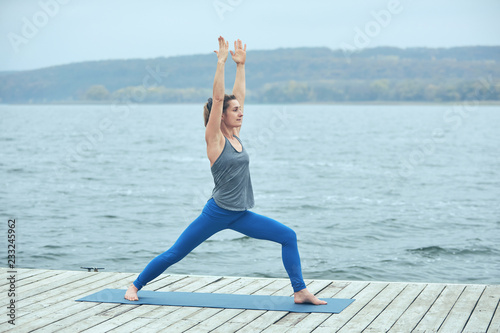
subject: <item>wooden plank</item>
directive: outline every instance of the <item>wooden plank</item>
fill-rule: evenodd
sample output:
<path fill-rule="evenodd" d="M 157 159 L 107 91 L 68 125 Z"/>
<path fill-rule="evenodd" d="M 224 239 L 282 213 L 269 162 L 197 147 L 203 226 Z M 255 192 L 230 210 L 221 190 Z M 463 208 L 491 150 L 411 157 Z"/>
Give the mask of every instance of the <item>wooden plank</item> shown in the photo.
<path fill-rule="evenodd" d="M 200 277 L 196 278 L 196 280 L 180 288 L 176 289 L 176 292 L 195 292 L 195 291 L 215 282 L 221 280 L 221 277 L 211 276 L 213 277 Z"/>
<path fill-rule="evenodd" d="M 21 325 L 16 325 L 18 329 L 25 331 L 30 331 L 34 329 L 41 328 L 51 325 L 60 326 L 54 323 L 80 313 L 88 314 L 88 317 L 92 317 L 93 314 L 101 313 L 107 309 L 118 307 L 118 304 L 85 302 L 75 302 L 74 299 L 69 299 L 67 294 L 62 293 L 61 299 L 58 303 L 46 307 L 45 310 L 33 312 L 30 316 L 26 315 Z M 123 278 L 111 283 L 107 283 L 107 286 L 112 288 L 119 284 L 121 285 Z M 78 293 L 83 296 L 89 293 L 84 291 L 83 295 L 81 290 L 77 290 L 72 293 Z M 81 323 L 83 323 L 86 318 L 82 318 Z M 85 325 L 85 329 L 89 327 L 89 325 Z M 69 326 L 75 322 L 70 322 Z M 55 302 L 52 299 L 50 301 Z"/>
<path fill-rule="evenodd" d="M 41 272 L 40 274 L 34 275 L 22 280 L 18 281 L 16 281 L 16 288 L 18 288 L 25 287 L 34 283 L 40 283 L 40 281 L 43 281 L 48 278 L 51 277 L 57 276 L 58 273 L 53 271 L 47 271 L 45 272 Z M 3 295 L 10 287 L 10 283 L 6 278 L 4 283 L 4 280 L 0 289 L 0 291 Z M 7 270 L 5 270 L 5 274 L 8 275 Z"/>
<path fill-rule="evenodd" d="M 297 327 L 291 327 L 287 328 L 286 333 L 307 333 L 312 332 L 312 330 L 316 327 L 306 328 L 301 327 L 295 326 Z"/>
<path fill-rule="evenodd" d="M 214 329 L 211 333 L 220 333 L 235 332 L 265 313 L 267 311 L 261 310 L 246 310 Z"/>
<path fill-rule="evenodd" d="M 389 332 L 398 333 L 408 331 L 412 331 L 417 325 L 428 311 L 445 288 L 445 284 L 428 284 L 416 299 L 406 310 L 403 314 L 390 329 Z"/>
<path fill-rule="evenodd" d="M 232 294 L 240 294 L 247 295 L 252 294 L 266 286 L 272 282 L 268 280 L 270 279 L 257 279 L 259 280 L 254 280 L 238 289 L 233 292 Z"/>
<path fill-rule="evenodd" d="M 140 331 L 156 332 L 150 328 L 149 329 L 144 329 L 147 325 L 152 323 L 153 322 L 158 320 L 156 319 L 140 317 L 136 317 L 126 323 L 122 325 L 118 326 L 113 329 L 107 331 L 105 332 L 120 333 L 130 333 Z M 99 332 L 101 331 L 92 329 L 91 331 L 92 333 Z"/>
<path fill-rule="evenodd" d="M 326 320 L 333 315 L 330 313 L 309 313 L 296 324 L 290 327 L 296 328 L 305 332 L 306 331 L 312 331 L 318 327 Z"/>
<path fill-rule="evenodd" d="M 316 327 L 305 328 L 301 327 L 291 327 L 286 330 L 286 333 L 306 333 L 313 332 L 313 331 Z"/>
<path fill-rule="evenodd" d="M 274 325 L 279 325 L 288 327 L 292 327 L 296 326 L 310 314 L 306 313 L 295 313 L 291 312 L 281 318 L 278 322 L 274 323 Z M 307 289 L 313 294 L 315 294 L 324 289 L 331 284 L 331 281 L 321 280 L 313 280 L 307 285 Z M 321 322 L 329 316 L 319 316 L 318 319 L 322 318 Z M 291 303 L 293 299 L 291 296 Z"/>
<path fill-rule="evenodd" d="M 366 282 L 354 281 L 349 283 L 345 286 L 338 292 L 333 295 L 337 298 L 342 298 L 351 299 L 353 298 L 360 293 L 363 289 L 367 288 L 370 284 L 370 282 Z M 375 283 L 379 285 L 381 284 L 379 283 Z"/>
<path fill-rule="evenodd" d="M 99 305 L 89 308 L 84 309 L 83 306 L 81 311 L 72 314 L 50 324 L 36 331 L 38 333 L 51 333 L 60 330 L 69 331 L 73 331 L 73 328 L 70 328 L 71 325 L 91 317 L 95 318 L 98 314 L 102 312 L 103 308 L 109 308 L 109 304 L 99 304 Z M 114 307 L 120 310 L 112 317 L 96 325 L 90 326 L 93 332 L 104 332 L 120 325 L 123 323 L 134 319 L 134 314 L 138 313 L 139 315 L 142 311 L 146 311 L 150 310 L 139 305 L 130 305 L 118 307 L 114 303 Z"/>
<path fill-rule="evenodd" d="M 281 333 L 288 332 L 289 329 L 291 329 L 291 327 L 287 327 L 282 325 L 272 324 L 265 329 L 260 332 L 265 333 Z"/>
<path fill-rule="evenodd" d="M 149 331 L 155 328 L 158 330 L 170 325 L 174 323 L 174 322 L 200 310 L 199 308 L 189 307 L 159 306 L 153 305 L 148 305 L 149 308 L 156 307 L 156 309 L 150 311 L 146 310 L 137 316 L 133 316 L 133 319 L 141 318 L 144 319 L 149 319 L 149 322 L 145 325 L 149 327 L 144 331 Z M 116 316 L 113 312 L 121 310 L 119 308 L 117 309 L 111 309 L 109 315 L 105 312 L 98 314 L 94 317 L 105 325 L 99 326 L 91 326 L 90 331 L 98 330 L 109 327 L 109 320 L 113 320 Z M 134 314 L 131 310 L 130 312 L 122 313 L 126 318 Z M 117 324 L 117 331 L 122 331 L 119 329 L 125 327 L 120 324 Z M 137 307 L 143 307 L 147 305 L 137 305 Z M 127 321 L 127 327 L 132 321 Z M 103 319 L 102 321 L 101 317 L 108 317 Z M 151 316 L 154 311 L 155 315 Z M 123 305 L 119 307 L 125 306 Z"/>
<path fill-rule="evenodd" d="M 336 297 L 343 298 L 355 298 L 356 300 L 340 313 L 331 316 L 316 328 L 313 332 L 318 333 L 335 332 L 339 330 L 351 320 L 364 307 L 377 295 L 385 288 L 389 285 L 386 283 L 377 283 L 357 282 L 353 282 L 336 295 Z"/>
<path fill-rule="evenodd" d="M 43 309 L 37 309 L 33 311 L 26 314 L 26 316 L 21 317 L 18 322 L 17 327 L 24 327 L 25 324 L 30 325 L 35 321 L 40 324 L 39 318 L 45 318 L 54 317 L 53 313 L 60 311 L 70 311 L 71 307 L 76 305 L 80 303 L 73 300 L 79 297 L 76 297 L 68 302 L 68 297 L 78 292 L 75 290 L 69 290 L 66 294 L 66 292 L 59 293 L 59 295 L 55 296 L 42 300 L 43 304 Z M 61 291 L 56 289 L 52 292 L 56 293 Z M 90 307 L 97 303 L 89 304 Z"/>
<path fill-rule="evenodd" d="M 233 278 L 211 277 L 198 278 L 196 282 L 188 284 L 181 289 L 185 291 L 193 291 L 193 286 L 199 292 L 215 292 L 219 293 L 230 285 L 235 281 L 242 279 L 240 278 Z M 246 285 L 242 284 L 237 286 L 233 284 L 231 287 L 235 293 L 241 292 L 246 294 L 251 289 L 261 289 L 263 285 L 271 283 L 266 279 L 250 279 L 250 283 Z M 184 322 L 177 325 L 175 329 L 179 329 L 182 327 L 195 326 L 198 324 L 192 322 L 193 318 L 189 317 L 183 318 Z M 219 320 L 212 320 L 207 323 L 202 324 L 216 327 L 220 325 L 220 316 L 226 315 L 230 312 L 225 313 L 214 317 Z M 203 314 L 207 309 L 203 309 L 198 312 L 196 316 L 204 315 Z M 238 310 L 235 315 L 237 315 L 245 310 Z M 219 309 L 221 312 L 223 309 Z"/>
<path fill-rule="evenodd" d="M 237 281 L 241 278 L 233 277 L 217 277 L 214 281 L 201 287 L 197 286 L 196 292 L 219 292 L 220 289 Z M 179 307 L 177 311 L 175 311 L 176 321 L 184 320 L 184 322 L 177 324 L 176 329 L 181 329 L 181 327 L 188 329 L 198 323 L 192 323 L 192 319 L 189 319 L 189 316 L 193 313 L 198 312 L 203 309 L 192 307 Z M 147 327 L 150 328 L 155 327 L 154 324 L 148 324 Z M 162 329 L 166 327 L 173 330 L 174 328 L 164 325 Z M 187 284 L 186 286 L 182 288 L 188 288 Z"/>
<path fill-rule="evenodd" d="M 55 288 L 49 292 L 29 298 L 30 301 L 35 303 L 25 304 L 21 302 L 21 313 L 20 317 L 16 318 L 17 327 L 23 327 L 24 324 L 30 324 L 33 322 L 33 318 L 37 318 L 46 316 L 49 317 L 52 313 L 61 309 L 68 309 L 72 306 L 78 304 L 71 299 L 71 303 L 64 302 L 69 298 L 78 295 L 78 289 L 71 289 L 67 291 L 63 291 L 55 285 Z M 106 283 L 106 281 L 114 281 L 109 279 L 117 280 L 119 278 L 111 276 L 110 274 L 108 279 L 100 280 L 94 283 Z M 0 331 L 2 327 L 0 324 Z M 79 282 L 75 282 L 76 285 Z M 73 298 L 77 299 L 78 297 Z"/>
<path fill-rule="evenodd" d="M 171 312 L 175 311 L 179 309 L 179 307 L 173 306 L 167 306 L 147 305 L 145 304 L 141 306 L 146 306 L 151 309 L 150 310 L 150 311 L 144 313 L 139 317 L 149 319 L 156 320 L 162 317 Z M 104 312 L 103 314 L 100 315 L 104 315 Z"/>
<path fill-rule="evenodd" d="M 186 331 L 206 331 L 214 329 L 222 324 L 245 311 L 241 309 L 219 309 L 223 311 L 218 313 L 209 319 L 192 326 L 193 327 Z M 249 283 L 245 284 L 230 284 L 233 290 L 232 294 L 249 294 L 260 289 L 264 286 L 270 283 L 270 281 L 266 279 L 249 279 Z M 214 290 L 214 292 L 219 293 L 223 293 L 222 291 L 227 289 L 229 285 L 224 285 L 218 290 Z M 203 309 L 196 315 L 201 315 L 207 309 Z M 239 287 L 238 289 L 234 289 L 235 287 Z M 186 318 L 189 320 L 192 318 Z M 239 279 L 242 280 L 247 280 L 245 279 Z"/>
<path fill-rule="evenodd" d="M 258 295 L 271 295 L 279 290 L 280 290 L 284 288 L 289 287 L 290 283 L 289 280 L 282 279 L 278 279 L 276 280 L 272 280 L 272 282 L 271 283 L 266 285 L 260 289 L 255 291 L 253 294 Z"/>
<path fill-rule="evenodd" d="M 309 314 L 289 329 L 288 328 L 287 332 L 303 331 L 312 331 L 318 327 L 334 314 L 328 313 L 309 313 Z M 325 287 L 315 294 L 319 298 L 333 298 L 337 294 L 349 284 L 348 282 L 335 283 L 328 281 L 329 283 Z"/>
<path fill-rule="evenodd" d="M 109 329 L 109 324 L 103 324 L 99 326 L 112 318 L 126 312 L 127 306 L 143 306 L 141 305 L 128 305 L 113 304 L 109 307 L 103 305 L 110 305 L 104 303 L 98 304 L 104 306 L 101 311 L 97 313 L 93 316 L 79 321 L 72 325 L 67 327 L 71 331 L 84 329 L 89 327 L 99 329 Z M 187 277 L 178 275 L 179 276 L 166 276 L 156 280 L 149 286 L 152 288 L 159 286 L 170 285 L 175 284 L 176 281 L 186 280 L 184 279 Z M 165 310 L 158 310 L 162 315 L 174 311 L 175 307 L 166 307 L 160 306 Z M 149 312 L 141 313 L 141 316 L 150 316 L 151 309 Z M 158 306 L 149 305 L 148 308 L 153 308 Z M 133 310 L 133 308 L 129 308 L 129 310 Z M 96 328 L 98 326 L 101 328 Z"/>
<path fill-rule="evenodd" d="M 500 285 L 496 285 L 492 286 L 487 286 L 480 298 L 477 305 L 472 313 L 468 322 L 463 332 L 485 332 L 490 324 L 494 316 L 495 310 L 498 311 L 498 305 L 500 297 Z"/>
<path fill-rule="evenodd" d="M 485 285 L 468 285 L 462 293 L 444 322 L 439 329 L 439 332 L 462 332 L 464 329 L 466 324 L 478 302 L 482 294 L 485 289 Z"/>
<path fill-rule="evenodd" d="M 116 281 L 120 281 L 126 278 L 126 276 L 124 277 L 109 275 L 103 279 L 101 276 L 94 275 L 92 276 L 83 278 L 61 286 L 54 286 L 54 288 L 38 294 L 34 295 L 22 302 L 24 311 L 31 312 L 41 309 L 53 306 L 63 300 L 73 297 L 77 299 L 79 295 L 85 296 L 84 292 L 88 289 L 87 294 L 94 292 L 91 288 L 102 286 L 106 286 L 106 282 L 114 283 Z M 80 294 L 74 292 L 80 290 Z"/>
<path fill-rule="evenodd" d="M 246 310 L 237 315 L 221 325 L 214 330 L 214 332 L 234 332 L 244 326 L 249 322 L 255 319 L 267 311 L 263 310 Z M 271 280 L 272 282 L 267 281 L 267 283 L 260 283 L 260 288 L 254 288 L 253 287 L 254 291 L 249 292 L 249 294 L 262 295 L 269 295 L 276 291 L 289 286 L 290 284 L 289 280 L 280 279 L 278 280 Z"/>
<path fill-rule="evenodd" d="M 196 325 L 184 332 L 196 333 L 201 332 L 208 332 L 213 330 L 221 325 L 221 323 L 225 323 L 239 314 L 246 310 L 240 309 L 224 309 L 207 319 L 202 321 Z"/>
<path fill-rule="evenodd" d="M 148 323 L 138 331 L 143 332 L 157 332 L 163 330 L 177 322 L 189 314 L 199 311 L 199 308 L 189 307 L 184 308 L 176 307 L 171 307 L 163 306 L 159 308 L 173 308 L 173 311 L 166 313 L 162 316 Z"/>
<path fill-rule="evenodd" d="M 331 285 L 331 281 L 327 280 L 313 280 L 312 282 L 307 285 L 307 289 L 313 294 L 316 295 L 320 292 L 326 288 L 330 285 Z"/>
<path fill-rule="evenodd" d="M 16 271 L 16 273 L 9 273 L 18 275 L 18 281 L 22 281 L 28 279 L 32 279 L 37 275 L 44 276 L 48 276 L 57 274 L 58 271 L 53 270 L 37 269 L 14 269 L 12 270 L 4 267 L 0 267 L 0 272 L 3 274 L 9 274 L 6 272 L 12 271 Z M 7 283 L 8 282 L 1 281 L 0 286 L 4 287 Z M 35 281 L 40 279 L 35 279 Z"/>
<path fill-rule="evenodd" d="M 332 281 L 328 286 L 315 295 L 320 298 L 322 297 L 327 298 L 334 298 L 332 297 L 339 298 L 343 298 L 341 297 L 335 296 L 346 287 L 351 283 L 349 282 L 338 282 Z"/>
<path fill-rule="evenodd" d="M 176 275 L 169 275 L 164 277 L 161 275 L 144 287 L 140 290 L 145 290 L 160 291 L 165 292 L 172 291 L 187 292 L 202 288 L 215 282 L 221 279 L 215 276 L 209 277 L 192 276 Z M 140 298 L 140 291 L 138 295 Z"/>
<path fill-rule="evenodd" d="M 229 285 L 239 280 L 239 278 L 231 277 L 230 278 L 226 277 L 222 277 L 222 279 L 220 279 L 210 284 L 196 290 L 198 292 L 206 292 L 206 293 L 219 291 L 221 288 Z"/>
<path fill-rule="evenodd" d="M 355 318 L 353 318 L 342 327 L 338 332 L 352 332 L 358 330 L 363 330 L 381 314 L 391 301 L 399 295 L 406 286 L 404 283 L 391 283 L 378 294 L 374 297 L 357 313 Z"/>
<path fill-rule="evenodd" d="M 250 322 L 239 330 L 236 332 L 241 333 L 250 333 L 259 332 L 265 329 L 277 321 L 289 312 L 283 311 L 267 311 L 262 315 L 256 318 L 254 321 Z"/>
<path fill-rule="evenodd" d="M 275 323 L 273 324 L 278 325 L 285 327 L 292 327 L 294 326 L 308 316 L 308 313 L 295 313 L 292 312 L 288 313 Z"/>
<path fill-rule="evenodd" d="M 500 299 L 498 304 L 497 302 L 497 304 L 496 309 L 495 309 L 493 317 L 490 323 L 488 328 L 487 333 L 500 333 Z"/>
<path fill-rule="evenodd" d="M 332 314 L 316 313 L 289 313 L 284 316 L 278 321 L 273 324 L 275 326 L 283 326 L 282 329 L 284 331 L 291 327 L 299 327 L 304 330 L 313 325 L 316 327 L 318 326 Z M 331 281 L 321 280 L 315 280 L 308 284 L 307 288 L 310 292 L 318 297 L 318 293 L 324 291 L 327 287 L 331 285 Z M 323 294 L 323 297 L 330 297 L 332 294 Z M 330 289 L 330 292 L 335 289 L 331 289 Z"/>
<path fill-rule="evenodd" d="M 188 278 L 188 276 L 184 275 L 167 275 L 161 274 L 163 275 L 158 276 L 155 280 L 149 283 L 140 290 L 166 291 L 182 287 L 189 282 L 184 281 Z M 127 289 L 133 282 L 137 276 L 133 276 L 135 277 L 125 285 L 124 284 L 123 289 Z M 183 280 L 183 283 L 178 283 Z M 140 293 L 138 293 L 138 294 L 140 298 Z"/>
<path fill-rule="evenodd" d="M 280 296 L 292 296 L 293 294 L 293 288 L 292 290 L 289 283 L 278 289 L 267 295 Z"/>
<path fill-rule="evenodd" d="M 249 289 L 238 289 L 238 291 L 245 291 L 244 293 L 259 295 L 272 295 L 277 293 L 284 289 L 286 290 L 282 292 L 284 292 L 288 297 L 291 292 L 286 289 L 291 289 L 290 280 L 286 279 L 279 279 L 275 280 L 270 280 L 273 282 L 269 283 L 262 282 Z M 224 332 L 225 329 L 226 332 L 235 331 L 245 326 L 250 322 L 249 317 L 255 319 L 267 312 L 263 310 L 246 310 L 233 318 L 229 321 L 216 329 L 215 331 Z M 260 279 L 261 281 L 265 279 Z"/>
<path fill-rule="evenodd" d="M 250 282 L 245 279 L 241 278 L 238 278 L 237 280 L 232 283 L 225 286 L 217 291 L 217 293 L 224 293 L 231 294 L 244 287 Z"/>
<path fill-rule="evenodd" d="M 390 301 L 390 303 L 387 307 L 365 330 L 367 332 L 387 332 L 415 300 L 425 287 L 425 284 L 408 284 L 404 289 L 394 300 Z"/>
<path fill-rule="evenodd" d="M 454 305 L 461 294 L 465 288 L 465 285 L 446 285 L 443 291 L 432 305 L 429 310 L 424 316 L 415 329 L 415 332 L 427 332 L 425 331 L 437 332 L 439 328 L 443 323 Z"/>
<path fill-rule="evenodd" d="M 20 282 L 24 282 L 23 280 L 34 277 L 36 275 L 44 273 L 47 273 L 47 270 L 41 269 L 21 269 L 17 268 L 19 269 L 14 269 L 13 271 L 16 271 L 16 281 Z M 0 268 L 0 273 L 3 274 L 7 274 L 8 271 L 12 271 L 11 269 L 4 268 Z M 4 286 L 6 284 L 3 280 L 0 286 Z"/>
<path fill-rule="evenodd" d="M 54 286 L 62 286 L 81 279 L 90 277 L 92 275 L 86 275 L 82 278 L 82 272 L 68 271 L 45 279 L 29 285 L 24 287 L 19 287 L 19 295 L 20 299 L 25 299 L 44 292 L 54 289 Z"/>
<path fill-rule="evenodd" d="M 27 331 L 46 332 L 62 331 L 123 332 L 148 331 L 178 332 L 270 332 L 289 333 L 350 331 L 383 332 L 432 332 L 437 330 L 446 332 L 489 332 L 500 333 L 500 286 L 470 285 L 408 284 L 401 290 L 402 283 L 359 282 L 314 280 L 307 280 L 308 289 L 319 297 L 357 298 L 355 302 L 339 314 L 299 314 L 282 311 L 272 311 L 143 305 L 128 305 L 108 303 L 75 302 L 75 299 L 105 288 L 126 289 L 138 273 L 94 272 L 19 269 L 16 277 L 27 274 L 16 287 L 25 286 L 25 293 L 19 301 L 15 328 L 5 322 L 0 323 L 0 331 L 10 332 Z M 288 279 L 172 275 L 162 274 L 146 287 L 151 290 L 168 290 L 290 296 L 292 300 L 293 292 Z M 7 268 L 0 268 L 0 272 L 7 272 Z"/>
<path fill-rule="evenodd" d="M 222 311 L 222 309 L 210 308 L 204 308 L 185 316 L 171 325 L 170 325 L 164 329 L 158 332 L 183 332 L 191 328 L 199 323 L 204 321 Z"/>
<path fill-rule="evenodd" d="M 116 328 L 119 328 L 133 322 L 136 318 L 151 311 L 154 306 L 152 305 L 148 306 L 142 305 L 128 305 L 124 306 L 118 306 L 117 308 L 120 312 L 106 320 L 96 325 L 91 326 L 91 332 L 106 332 Z M 69 322 L 72 323 L 82 320 L 78 315 L 75 315 L 70 318 L 68 318 Z M 64 330 L 73 331 L 73 328 L 67 327 L 70 326 L 65 323 L 59 327 L 66 329 Z M 50 333 L 50 330 L 46 331 Z M 86 316 L 83 318 L 86 319 Z M 60 321 L 61 323 L 64 321 Z"/>
<path fill-rule="evenodd" d="M 29 329 L 30 332 L 32 329 L 37 329 L 37 332 L 53 332 L 64 329 L 73 329 L 71 327 L 76 323 L 82 323 L 90 318 L 94 319 L 91 325 L 86 325 L 81 329 L 87 329 L 99 322 L 98 315 L 107 309 L 116 308 L 116 304 L 105 303 L 101 304 L 96 304 L 92 306 L 79 302 L 79 303 L 71 308 L 71 311 L 67 311 L 63 309 L 56 311 L 50 316 L 37 317 L 31 325 L 23 325 L 22 330 Z M 119 308 L 119 313 L 113 315 L 119 315 L 120 313 L 130 311 L 133 306 L 127 308 L 123 307 Z M 105 320 L 109 320 L 108 316 Z"/>
<path fill-rule="evenodd" d="M 131 310 L 139 305 L 130 305 L 129 309 L 127 306 L 121 308 L 120 304 L 93 303 L 81 302 L 74 302 L 77 304 L 72 304 L 68 309 L 67 307 L 64 320 L 71 322 L 65 327 L 71 330 L 80 330 L 95 326 L 110 319 L 112 317 Z M 90 306 L 92 309 L 88 318 L 83 318 L 79 320 L 74 320 L 75 316 L 81 311 L 79 307 L 83 307 L 86 311 Z M 123 285 L 123 280 L 128 280 L 130 276 L 135 276 L 133 275 L 129 275 L 117 281 L 121 285 Z M 106 287 L 111 288 L 116 288 L 116 284 L 107 284 Z M 177 281 L 179 277 L 170 279 L 173 281 Z M 55 325 L 46 325 L 49 329 Z M 55 326 L 60 326 L 60 323 Z M 86 296 L 89 293 L 85 293 Z"/>
<path fill-rule="evenodd" d="M 172 282 L 160 280 L 156 281 L 156 279 L 151 284 L 151 282 L 142 288 L 141 290 L 145 290 L 166 291 L 173 291 L 188 285 L 192 282 L 193 282 L 193 279 L 190 279 L 189 276 L 178 276 L 174 277 L 175 281 Z"/>

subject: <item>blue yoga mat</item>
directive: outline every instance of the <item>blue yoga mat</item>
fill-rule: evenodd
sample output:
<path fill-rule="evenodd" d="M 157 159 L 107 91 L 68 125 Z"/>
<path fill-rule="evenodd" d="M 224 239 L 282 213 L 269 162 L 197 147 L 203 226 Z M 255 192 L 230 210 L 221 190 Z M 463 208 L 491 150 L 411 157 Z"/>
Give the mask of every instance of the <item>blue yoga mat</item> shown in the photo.
<path fill-rule="evenodd" d="M 109 303 L 162 305 L 179 306 L 204 307 L 239 309 L 265 310 L 313 313 L 311 312 L 326 313 L 339 313 L 355 300 L 354 299 L 322 298 L 320 299 L 327 301 L 328 305 L 296 304 L 294 302 L 293 297 L 281 296 L 249 295 L 206 293 L 176 292 L 165 292 L 142 290 L 138 292 L 139 301 L 131 301 L 124 299 L 126 290 L 118 289 L 105 289 L 95 293 L 76 300 L 81 301 Z"/>

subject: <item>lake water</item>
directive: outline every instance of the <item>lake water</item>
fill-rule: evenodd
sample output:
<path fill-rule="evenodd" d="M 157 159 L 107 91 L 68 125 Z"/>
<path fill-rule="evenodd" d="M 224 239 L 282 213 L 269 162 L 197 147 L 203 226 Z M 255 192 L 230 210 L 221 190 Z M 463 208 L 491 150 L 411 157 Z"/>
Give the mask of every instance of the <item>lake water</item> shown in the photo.
<path fill-rule="evenodd" d="M 240 138 L 250 155 L 250 166 L 256 204 L 252 210 L 280 221 L 297 231 L 304 278 L 311 279 L 483 283 L 500 283 L 500 106 L 456 105 L 247 105 Z M 169 248 L 188 224 L 198 216 L 211 193 L 213 182 L 206 156 L 201 105 L 0 105 L 0 211 L 4 249 L 2 266 L 7 267 L 7 219 L 16 218 L 16 267 L 77 270 L 82 266 L 104 267 L 105 271 L 140 272 L 151 259 Z M 223 231 L 209 239 L 165 273 L 286 278 L 279 244 L 249 238 L 232 231 Z"/>

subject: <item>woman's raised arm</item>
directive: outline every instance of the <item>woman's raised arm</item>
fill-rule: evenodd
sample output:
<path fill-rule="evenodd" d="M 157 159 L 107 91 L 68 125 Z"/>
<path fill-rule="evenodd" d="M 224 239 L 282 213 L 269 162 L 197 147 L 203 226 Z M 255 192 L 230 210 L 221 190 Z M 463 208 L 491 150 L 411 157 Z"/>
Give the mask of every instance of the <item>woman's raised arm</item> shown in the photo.
<path fill-rule="evenodd" d="M 224 69 L 228 54 L 228 44 L 221 35 L 218 39 L 219 43 L 219 51 L 214 51 L 217 55 L 218 58 L 217 67 L 214 80 L 213 89 L 213 99 L 209 119 L 206 128 L 205 137 L 207 144 L 220 142 L 220 140 L 222 133 L 220 128 L 223 106 L 225 90 L 224 83 Z"/>
<path fill-rule="evenodd" d="M 237 68 L 235 81 L 233 89 L 233 93 L 236 97 L 242 109 L 243 109 L 244 105 L 246 84 L 245 83 L 245 72 L 246 50 L 246 43 L 243 48 L 242 40 L 238 39 L 238 40 L 234 42 L 235 52 L 230 51 L 232 58 L 237 64 Z"/>

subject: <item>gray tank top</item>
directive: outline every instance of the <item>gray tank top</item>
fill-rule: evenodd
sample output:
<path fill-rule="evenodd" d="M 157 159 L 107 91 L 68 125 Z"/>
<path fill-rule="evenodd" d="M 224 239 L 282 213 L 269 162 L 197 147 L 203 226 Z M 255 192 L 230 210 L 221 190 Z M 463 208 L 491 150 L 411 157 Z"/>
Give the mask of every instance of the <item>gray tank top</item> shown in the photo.
<path fill-rule="evenodd" d="M 212 166 L 211 170 L 214 180 L 215 185 L 211 197 L 219 207 L 229 210 L 236 211 L 244 211 L 254 206 L 254 200 L 250 174 L 249 169 L 249 156 L 242 144 L 242 151 L 238 152 L 231 144 L 225 136 L 225 144 L 222 152 Z M 241 140 L 235 136 L 238 140 L 241 144 Z"/>

